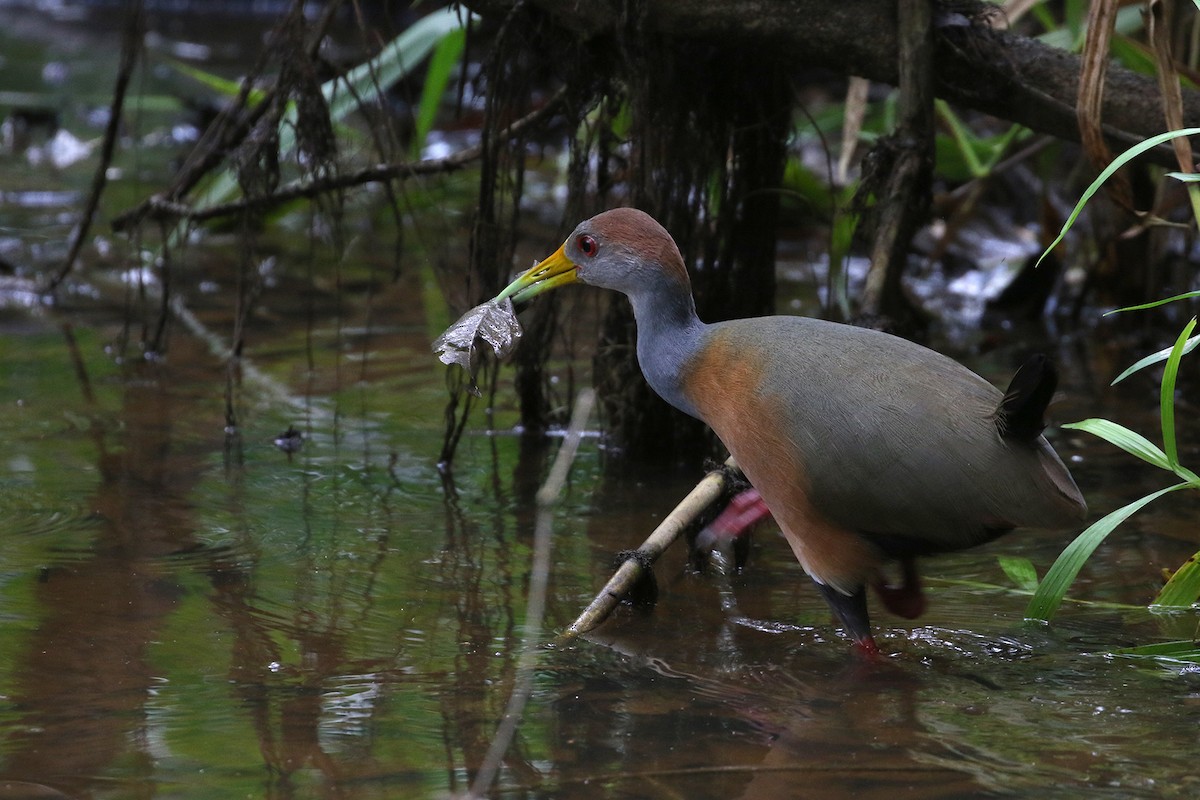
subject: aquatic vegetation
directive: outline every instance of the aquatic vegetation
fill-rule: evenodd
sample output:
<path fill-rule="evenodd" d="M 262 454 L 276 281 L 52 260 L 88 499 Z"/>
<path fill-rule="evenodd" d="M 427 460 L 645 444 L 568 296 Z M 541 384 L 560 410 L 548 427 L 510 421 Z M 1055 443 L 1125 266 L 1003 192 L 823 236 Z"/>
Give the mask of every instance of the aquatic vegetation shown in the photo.
<path fill-rule="evenodd" d="M 1140 370 L 1166 361 L 1160 387 L 1160 408 L 1161 448 L 1142 435 L 1114 421 L 1094 418 L 1063 426 L 1096 435 L 1138 458 L 1177 477 L 1179 482 L 1148 494 L 1108 514 L 1081 533 L 1063 552 L 1037 586 L 1026 612 L 1027 618 L 1046 621 L 1051 619 L 1079 571 L 1106 537 L 1129 517 L 1160 497 L 1184 489 L 1200 489 L 1200 477 L 1180 462 L 1176 432 L 1176 385 L 1181 359 L 1200 343 L 1200 336 L 1191 336 L 1198 322 L 1194 317 L 1183 328 L 1173 346 L 1145 357 L 1120 374 L 1113 385 Z M 1167 132 L 1147 140 L 1123 152 L 1091 183 L 1043 257 L 1061 242 L 1085 206 L 1110 176 L 1141 153 L 1171 139 L 1200 134 L 1200 127 Z M 1177 569 L 1149 605 L 1156 609 L 1190 608 L 1200 597 L 1200 567 L 1197 552 Z M 1194 175 L 1183 173 L 1168 173 L 1167 177 L 1185 181 L 1196 220 L 1200 225 L 1200 187 Z M 1200 296 L 1200 292 L 1188 292 L 1162 300 L 1121 309 L 1110 313 L 1144 310 Z M 1142 652 L 1158 657 L 1160 650 Z M 1194 644 L 1183 643 L 1194 652 Z"/>

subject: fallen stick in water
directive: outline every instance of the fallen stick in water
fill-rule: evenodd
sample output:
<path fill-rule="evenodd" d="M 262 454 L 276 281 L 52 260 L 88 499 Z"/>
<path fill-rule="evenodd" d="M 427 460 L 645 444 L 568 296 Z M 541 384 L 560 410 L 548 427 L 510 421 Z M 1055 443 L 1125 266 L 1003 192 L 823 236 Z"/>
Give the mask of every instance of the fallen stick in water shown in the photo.
<path fill-rule="evenodd" d="M 462 800 L 484 800 L 488 795 L 515 735 L 533 688 L 534 676 L 540 652 L 539 642 L 551 567 L 553 508 L 559 501 L 595 401 L 595 390 L 587 389 L 579 393 L 568 428 L 547 479 L 537 494 L 538 512 L 534 535 L 534 555 L 529 584 L 522 648 L 517 663 L 513 689 L 497 730 L 472 783 Z"/>
<path fill-rule="evenodd" d="M 560 637 L 560 641 L 572 639 L 593 630 L 606 618 L 643 576 L 650 566 L 685 529 L 729 488 L 732 473 L 739 469 L 731 456 L 722 468 L 709 472 L 648 537 L 639 548 L 623 561 L 612 577 L 587 607 Z"/>

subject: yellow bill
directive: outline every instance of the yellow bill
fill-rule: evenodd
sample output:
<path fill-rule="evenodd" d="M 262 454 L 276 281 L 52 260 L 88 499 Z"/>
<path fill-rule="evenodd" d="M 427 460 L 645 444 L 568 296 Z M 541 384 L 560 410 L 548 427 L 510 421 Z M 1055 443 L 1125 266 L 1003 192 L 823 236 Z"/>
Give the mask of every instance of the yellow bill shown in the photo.
<path fill-rule="evenodd" d="M 578 280 L 576 265 L 565 256 L 564 247 L 560 247 L 557 251 L 518 277 L 495 298 L 497 302 L 508 298 L 515 302 L 522 302 L 542 293 Z"/>

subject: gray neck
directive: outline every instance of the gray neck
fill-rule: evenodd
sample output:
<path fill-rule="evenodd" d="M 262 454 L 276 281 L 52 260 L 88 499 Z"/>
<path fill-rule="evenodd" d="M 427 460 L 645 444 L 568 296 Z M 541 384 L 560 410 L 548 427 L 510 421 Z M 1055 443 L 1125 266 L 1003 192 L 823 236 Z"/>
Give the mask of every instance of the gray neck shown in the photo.
<path fill-rule="evenodd" d="M 697 411 L 685 397 L 682 376 L 683 370 L 699 349 L 707 326 L 699 320 L 690 291 L 680 291 L 676 285 L 642 292 L 630 298 L 637 326 L 637 356 L 643 374 L 656 393 L 673 406 L 698 419 Z"/>

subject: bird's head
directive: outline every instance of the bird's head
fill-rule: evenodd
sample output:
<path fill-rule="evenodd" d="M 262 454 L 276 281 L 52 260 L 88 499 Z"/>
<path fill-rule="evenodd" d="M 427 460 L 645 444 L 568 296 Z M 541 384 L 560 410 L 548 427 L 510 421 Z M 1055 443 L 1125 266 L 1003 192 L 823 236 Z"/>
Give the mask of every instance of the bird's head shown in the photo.
<path fill-rule="evenodd" d="M 681 284 L 685 291 L 689 289 L 687 274 L 677 246 L 665 229 L 649 215 L 637 209 L 620 208 L 605 212 L 579 224 L 558 250 L 520 276 L 501 292 L 497 300 L 508 298 L 520 302 L 552 289 L 576 281 L 632 295 L 660 286 L 664 280 Z"/>

